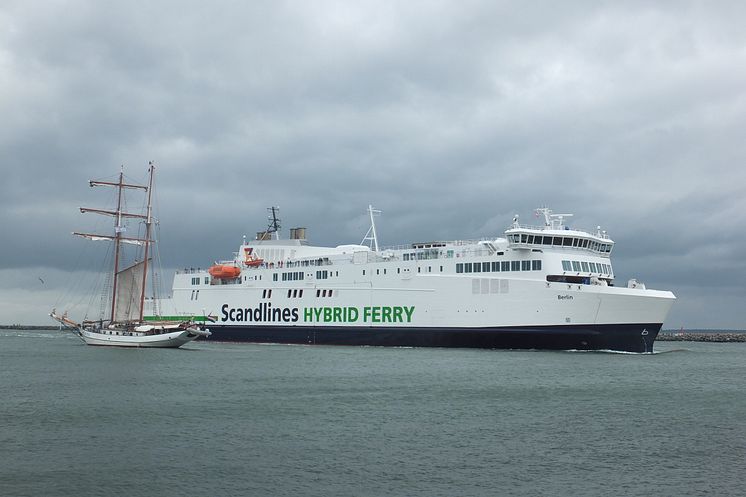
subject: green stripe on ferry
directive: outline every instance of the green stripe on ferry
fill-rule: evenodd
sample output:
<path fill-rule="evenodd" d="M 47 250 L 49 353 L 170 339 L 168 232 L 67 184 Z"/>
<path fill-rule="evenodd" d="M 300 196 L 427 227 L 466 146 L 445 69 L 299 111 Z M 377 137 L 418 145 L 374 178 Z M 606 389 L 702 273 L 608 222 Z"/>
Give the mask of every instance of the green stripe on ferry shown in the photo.
<path fill-rule="evenodd" d="M 180 322 L 189 320 L 197 322 L 203 322 L 207 321 L 207 316 L 143 316 L 144 321 L 176 321 Z"/>

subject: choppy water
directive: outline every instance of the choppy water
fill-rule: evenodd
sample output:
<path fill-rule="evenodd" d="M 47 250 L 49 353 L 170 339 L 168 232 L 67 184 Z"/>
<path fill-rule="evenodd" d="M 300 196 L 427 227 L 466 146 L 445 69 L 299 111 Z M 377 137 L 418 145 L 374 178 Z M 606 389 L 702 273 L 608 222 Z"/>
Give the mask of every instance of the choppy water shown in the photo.
<path fill-rule="evenodd" d="M 743 495 L 746 442 L 746 344 L 657 343 L 655 355 L 593 353 L 261 345 L 194 342 L 179 350 L 136 350 L 90 347 L 61 332 L 0 331 L 0 496 L 145 496 L 248 495 L 267 496 L 688 495 Z"/>

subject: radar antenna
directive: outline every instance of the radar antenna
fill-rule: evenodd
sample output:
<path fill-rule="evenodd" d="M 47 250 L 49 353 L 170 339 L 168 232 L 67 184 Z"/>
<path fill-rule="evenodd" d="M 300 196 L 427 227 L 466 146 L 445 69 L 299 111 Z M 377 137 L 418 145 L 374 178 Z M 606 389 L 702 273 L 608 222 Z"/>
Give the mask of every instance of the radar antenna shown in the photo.
<path fill-rule="evenodd" d="M 270 212 L 268 219 L 268 227 L 262 235 L 261 240 L 271 239 L 273 233 L 275 233 L 275 239 L 279 239 L 280 221 L 281 221 L 278 216 L 279 212 L 279 207 L 275 206 L 266 209 Z"/>
<path fill-rule="evenodd" d="M 561 230 L 565 228 L 564 219 L 568 218 L 573 216 L 573 214 L 554 214 L 552 210 L 548 208 L 544 207 L 535 210 L 537 217 L 543 215 L 545 222 L 545 227 L 552 229 Z"/>

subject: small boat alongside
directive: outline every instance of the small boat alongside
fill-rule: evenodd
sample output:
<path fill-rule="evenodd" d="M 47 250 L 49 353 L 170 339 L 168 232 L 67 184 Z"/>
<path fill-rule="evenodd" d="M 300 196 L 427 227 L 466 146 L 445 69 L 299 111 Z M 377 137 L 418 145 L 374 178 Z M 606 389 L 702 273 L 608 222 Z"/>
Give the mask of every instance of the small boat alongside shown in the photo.
<path fill-rule="evenodd" d="M 195 322 L 192 317 L 186 316 L 178 321 L 161 322 L 144 319 L 143 313 L 149 271 L 152 267 L 153 230 L 152 195 L 155 166 L 150 162 L 148 186 L 125 182 L 123 171 L 116 182 L 102 181 L 89 181 L 90 186 L 109 186 L 117 189 L 117 206 L 112 210 L 81 208 L 81 212 L 87 212 L 115 217 L 114 235 L 73 232 L 74 235 L 91 240 L 113 242 L 113 270 L 106 276 L 109 283 L 104 286 L 101 309 L 110 308 L 108 313 L 102 310 L 98 320 L 85 319 L 79 322 L 69 318 L 67 311 L 59 315 L 55 308 L 49 315 L 64 328 L 70 330 L 89 345 L 129 347 L 148 347 L 177 348 L 200 337 L 208 337 L 212 334 L 200 323 Z M 123 211 L 124 193 L 127 189 L 144 191 L 147 195 L 146 211 L 141 214 Z M 140 237 L 125 237 L 124 220 L 139 219 L 144 225 L 144 235 Z M 124 244 L 138 247 L 130 264 L 125 264 Z M 153 284 L 155 300 L 155 284 Z"/>

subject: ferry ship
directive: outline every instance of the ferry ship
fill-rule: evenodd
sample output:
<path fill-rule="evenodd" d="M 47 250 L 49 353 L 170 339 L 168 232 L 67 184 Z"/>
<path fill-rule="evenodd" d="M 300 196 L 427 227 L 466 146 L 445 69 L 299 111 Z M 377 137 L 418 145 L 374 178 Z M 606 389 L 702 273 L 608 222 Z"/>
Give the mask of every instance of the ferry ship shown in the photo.
<path fill-rule="evenodd" d="M 379 249 L 375 218 L 380 212 L 369 206 L 370 228 L 361 243 L 328 247 L 313 245 L 306 239 L 306 228 L 293 228 L 288 239 L 281 239 L 277 207 L 270 208 L 269 226 L 252 240 L 244 239 L 234 256 L 205 269 L 188 269 L 175 274 L 171 298 L 150 301 L 150 320 L 200 320 L 210 325 L 210 340 L 268 343 L 429 347 L 451 347 L 652 352 L 655 339 L 675 299 L 673 292 L 648 289 L 634 278 L 622 286 L 615 285 L 611 257 L 615 242 L 600 228 L 593 231 L 574 229 L 565 224 L 571 214 L 554 214 L 548 207 L 535 210 L 543 226 L 520 225 L 517 215 L 501 237 L 479 240 L 434 241 Z"/>

